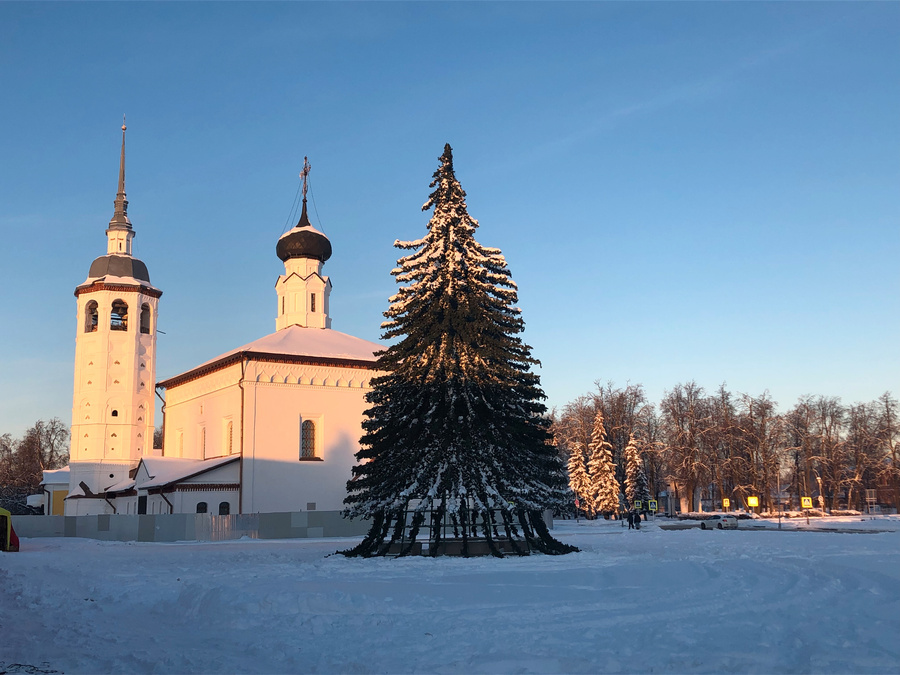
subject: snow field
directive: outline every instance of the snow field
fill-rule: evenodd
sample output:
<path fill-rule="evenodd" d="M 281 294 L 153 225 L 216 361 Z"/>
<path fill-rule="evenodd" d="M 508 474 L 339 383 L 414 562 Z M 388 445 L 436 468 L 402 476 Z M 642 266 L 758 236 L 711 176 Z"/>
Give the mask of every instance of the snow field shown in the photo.
<path fill-rule="evenodd" d="M 864 534 L 779 531 L 664 531 L 647 522 L 639 532 L 624 530 L 617 521 L 557 521 L 554 535 L 583 549 L 578 554 L 502 559 L 348 559 L 327 554 L 356 540 L 241 541 L 212 543 L 143 544 L 71 539 L 25 539 L 20 553 L 0 555 L 0 671 L 24 672 L 27 665 L 68 673 L 283 673 L 597 673 L 894 673 L 900 669 L 900 520 L 887 518 L 874 521 L 842 520 L 891 532 Z"/>

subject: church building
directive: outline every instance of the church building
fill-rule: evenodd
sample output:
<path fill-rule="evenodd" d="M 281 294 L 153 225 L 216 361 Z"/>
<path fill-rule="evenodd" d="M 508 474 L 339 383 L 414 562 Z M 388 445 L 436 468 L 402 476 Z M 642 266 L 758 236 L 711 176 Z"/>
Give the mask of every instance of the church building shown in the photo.
<path fill-rule="evenodd" d="M 359 446 L 365 401 L 379 345 L 331 329 L 330 309 L 331 281 L 322 271 L 333 250 L 329 239 L 309 222 L 306 202 L 309 163 L 304 162 L 302 211 L 297 225 L 278 239 L 275 252 L 285 266 L 275 285 L 277 298 L 275 332 L 220 355 L 185 372 L 155 383 L 158 302 L 163 292 L 151 284 L 147 266 L 131 254 L 135 232 L 128 217 L 125 190 L 125 128 L 124 124 L 118 188 L 113 217 L 107 229 L 107 253 L 91 263 L 87 279 L 74 290 L 78 304 L 71 452 L 64 514 L 206 513 L 223 514 L 340 510 Z M 163 449 L 153 449 L 154 389 L 163 400 Z M 45 476 L 45 490 L 55 495 L 53 482 L 61 473 Z"/>

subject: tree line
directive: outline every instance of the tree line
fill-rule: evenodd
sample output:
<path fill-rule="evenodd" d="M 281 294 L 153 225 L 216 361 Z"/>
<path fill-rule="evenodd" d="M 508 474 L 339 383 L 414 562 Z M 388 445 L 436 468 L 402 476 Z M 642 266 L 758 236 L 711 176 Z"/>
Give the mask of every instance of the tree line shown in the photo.
<path fill-rule="evenodd" d="M 748 496 L 757 496 L 762 511 L 776 511 L 779 492 L 787 508 L 800 508 L 800 497 L 809 496 L 826 509 L 864 509 L 867 489 L 876 489 L 879 503 L 900 509 L 900 423 L 897 399 L 888 391 L 874 401 L 847 405 L 832 396 L 803 396 L 787 412 L 780 412 L 768 392 L 755 396 L 730 392 L 724 384 L 709 394 L 694 381 L 668 389 L 658 405 L 649 401 L 641 384 L 617 387 L 612 383 L 598 384 L 596 391 L 579 397 L 552 413 L 552 428 L 558 449 L 572 471 L 573 455 L 583 455 L 596 445 L 598 416 L 609 444 L 615 475 L 620 485 L 626 485 L 629 442 L 635 446 L 645 473 L 650 493 L 655 498 L 665 491 L 684 512 L 700 510 L 701 502 L 720 509 L 723 497 L 730 499 L 733 507 L 746 507 Z"/>
<path fill-rule="evenodd" d="M 22 513 L 29 512 L 26 506 L 26 496 L 39 493 L 44 470 L 50 470 L 65 467 L 69 461 L 70 430 L 58 417 L 47 421 L 39 420 L 31 427 L 25 431 L 21 438 L 16 438 L 8 433 L 0 435 L 0 506 L 14 513 Z"/>

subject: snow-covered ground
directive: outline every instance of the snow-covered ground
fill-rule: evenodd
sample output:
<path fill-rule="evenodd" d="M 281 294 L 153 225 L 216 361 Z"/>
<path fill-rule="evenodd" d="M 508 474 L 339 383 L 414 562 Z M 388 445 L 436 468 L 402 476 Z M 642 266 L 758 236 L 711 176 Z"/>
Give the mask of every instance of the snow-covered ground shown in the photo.
<path fill-rule="evenodd" d="M 496 559 L 348 559 L 328 554 L 353 540 L 305 540 L 159 544 L 117 543 L 78 539 L 24 539 L 19 554 L 0 554 L 0 672 L 127 673 L 408 673 L 897 673 L 900 669 L 900 523 L 897 517 L 816 519 L 813 524 L 873 531 L 859 534 L 742 528 L 736 531 L 666 530 L 651 522 L 635 533 L 614 522 L 557 521 L 555 535 L 583 550 L 569 556 Z M 806 528 L 805 519 L 789 526 Z"/>

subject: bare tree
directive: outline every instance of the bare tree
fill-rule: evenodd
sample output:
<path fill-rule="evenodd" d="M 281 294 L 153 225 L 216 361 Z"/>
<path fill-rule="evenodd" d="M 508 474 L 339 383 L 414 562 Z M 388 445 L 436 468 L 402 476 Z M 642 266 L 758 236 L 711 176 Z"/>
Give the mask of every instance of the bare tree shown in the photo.
<path fill-rule="evenodd" d="M 688 383 L 676 385 L 671 391 L 666 392 L 660 406 L 666 446 L 667 462 L 670 473 L 669 478 L 676 486 L 682 512 L 694 511 L 698 505 L 700 488 L 709 473 L 703 454 L 702 439 L 705 413 L 702 387 L 692 381 Z"/>
<path fill-rule="evenodd" d="M 612 447 L 612 456 L 616 469 L 617 480 L 621 483 L 625 477 L 625 464 L 624 451 L 643 411 L 648 405 L 643 386 L 629 384 L 622 388 L 617 387 L 611 382 L 602 383 L 596 383 L 597 390 L 594 396 L 594 407 L 597 412 L 602 412 L 608 440 Z"/>
<path fill-rule="evenodd" d="M 43 477 L 42 472 L 46 470 L 61 468 L 69 462 L 69 447 L 70 433 L 68 427 L 56 417 L 47 422 L 39 420 L 25 432 L 24 436 L 17 444 L 13 455 L 12 468 L 9 485 L 37 489 Z"/>
<path fill-rule="evenodd" d="M 879 472 L 879 480 L 890 488 L 893 503 L 895 508 L 900 512 L 900 416 L 898 416 L 898 402 L 889 392 L 885 392 L 876 402 L 878 413 L 877 443 L 882 453 L 881 468 Z"/>
<path fill-rule="evenodd" d="M 776 404 L 766 391 L 760 397 L 741 396 L 740 430 L 743 438 L 745 455 L 747 459 L 747 472 L 744 478 L 745 484 L 741 486 L 741 492 L 754 494 L 762 499 L 764 510 L 773 511 L 772 495 L 777 485 L 780 468 L 780 453 L 783 446 L 782 420 L 777 414 L 775 408 Z"/>

